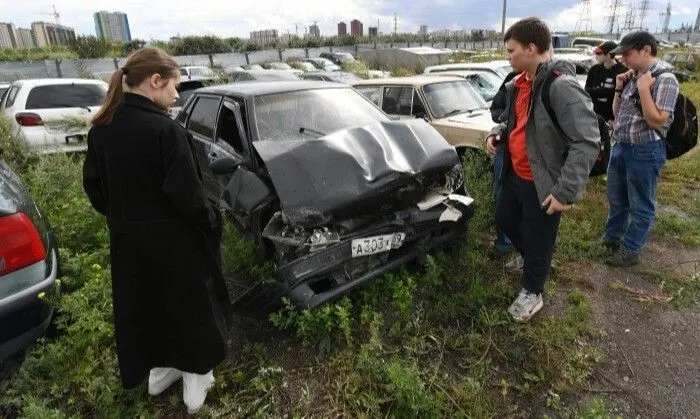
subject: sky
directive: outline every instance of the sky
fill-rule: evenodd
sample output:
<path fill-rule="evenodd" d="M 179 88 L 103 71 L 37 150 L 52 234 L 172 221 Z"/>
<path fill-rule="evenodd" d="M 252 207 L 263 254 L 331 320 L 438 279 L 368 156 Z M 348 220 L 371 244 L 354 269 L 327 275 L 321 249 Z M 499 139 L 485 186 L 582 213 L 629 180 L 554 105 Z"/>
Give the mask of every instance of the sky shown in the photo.
<path fill-rule="evenodd" d="M 230 0 L 118 0 L 0 0 L 0 22 L 14 23 L 18 27 L 28 28 L 33 21 L 55 22 L 51 13 L 54 5 L 59 14 L 60 23 L 74 28 L 77 34 L 95 35 L 93 13 L 101 10 L 125 12 L 128 16 L 132 38 L 166 40 L 173 36 L 200 35 L 233 36 L 248 38 L 251 31 L 262 29 L 277 29 L 281 35 L 286 33 L 303 35 L 307 27 L 317 21 L 322 36 L 337 34 L 337 22 L 345 21 L 350 32 L 350 20 L 357 19 L 363 22 L 366 35 L 369 26 L 379 26 L 379 32 L 393 33 L 394 17 L 396 12 L 398 32 L 416 32 L 422 24 L 428 25 L 429 32 L 440 29 L 501 29 L 502 0 L 256 0 L 252 1 Z M 508 4 L 506 26 L 522 17 L 534 15 L 544 19 L 553 30 L 574 31 L 583 10 L 578 0 L 509 0 Z M 679 27 L 683 23 L 694 23 L 698 13 L 699 0 L 673 0 L 671 28 Z M 590 24 L 593 30 L 604 30 L 612 0 L 590 0 Z M 666 9 L 667 0 L 650 0 L 650 9 L 644 23 L 649 30 L 654 31 L 662 27 L 661 13 Z M 634 0 L 621 0 L 622 3 L 641 3 Z"/>

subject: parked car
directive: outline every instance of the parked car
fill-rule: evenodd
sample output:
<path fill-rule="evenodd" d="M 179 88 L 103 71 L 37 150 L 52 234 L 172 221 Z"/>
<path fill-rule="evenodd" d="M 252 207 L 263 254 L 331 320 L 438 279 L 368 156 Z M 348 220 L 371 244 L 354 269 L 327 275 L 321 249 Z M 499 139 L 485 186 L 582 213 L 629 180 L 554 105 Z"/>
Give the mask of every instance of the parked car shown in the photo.
<path fill-rule="evenodd" d="M 4 83 L 0 82 L 0 104 L 5 93 L 9 90 L 10 84 L 8 83 Z"/>
<path fill-rule="evenodd" d="M 84 151 L 87 147 L 86 140 L 88 126 L 87 122 L 100 108 L 104 100 L 108 86 L 104 81 L 87 79 L 32 79 L 13 82 L 0 104 L 0 110 L 10 121 L 13 134 L 22 136 L 33 151 L 41 153 L 68 152 Z M 74 121 L 68 122 L 66 118 L 73 118 L 86 121 L 77 125 Z"/>
<path fill-rule="evenodd" d="M 31 345 L 37 338 L 43 335 L 51 320 L 54 311 L 53 306 L 37 296 L 44 292 L 46 298 L 57 298 L 59 294 L 59 286 L 56 280 L 58 269 L 58 256 L 57 243 L 48 221 L 31 199 L 29 194 L 17 175 L 0 158 L 0 362 Z"/>
<path fill-rule="evenodd" d="M 468 70 L 475 71 L 489 71 L 500 77 L 505 78 L 513 69 L 509 61 L 503 60 L 496 60 L 496 61 L 477 63 L 467 63 L 447 64 L 431 66 L 426 67 L 424 71 L 425 74 L 438 72 L 457 71 L 464 71 Z"/>
<path fill-rule="evenodd" d="M 594 48 L 609 40 L 604 38 L 586 37 L 575 37 L 571 43 L 572 47 L 583 45 L 594 47 Z"/>
<path fill-rule="evenodd" d="M 245 314 L 266 313 L 284 296 L 299 306 L 315 307 L 406 263 L 421 254 L 453 240 L 462 232 L 473 210 L 473 200 L 466 194 L 461 166 L 456 151 L 424 120 L 394 121 L 354 89 L 343 84 L 312 81 L 282 81 L 265 83 L 246 83 L 207 87 L 196 91 L 176 119 L 192 134 L 207 196 L 211 199 L 222 199 L 232 213 L 234 224 L 276 263 L 277 278 L 274 284 L 259 282 L 235 298 L 234 309 Z"/>
<path fill-rule="evenodd" d="M 261 71 L 265 70 L 265 68 L 258 64 L 248 64 L 240 66 L 245 70 L 260 71 Z"/>
<path fill-rule="evenodd" d="M 504 79 L 490 72 L 482 71 L 454 71 L 450 72 L 429 73 L 433 76 L 454 76 L 463 78 L 469 82 L 472 86 L 481 96 L 487 104 L 489 106 L 494 97 L 498 91 Z"/>
<path fill-rule="evenodd" d="M 296 69 L 292 67 L 288 64 L 284 62 L 270 62 L 263 65 L 268 68 L 266 69 L 275 70 L 287 71 L 296 75 L 300 75 L 304 72 L 302 70 Z"/>
<path fill-rule="evenodd" d="M 306 58 L 301 61 L 312 63 L 317 69 L 324 71 L 330 72 L 331 71 L 340 71 L 340 67 L 327 58 L 317 57 L 319 58 Z"/>
<path fill-rule="evenodd" d="M 319 69 L 310 62 L 302 61 L 295 61 L 290 64 L 292 67 L 302 71 L 303 72 L 317 72 Z"/>
<path fill-rule="evenodd" d="M 400 118 L 417 118 L 427 120 L 453 146 L 461 153 L 468 148 L 479 148 L 483 146 L 485 137 L 494 125 L 486 103 L 476 90 L 465 79 L 458 77 L 436 77 L 432 74 L 419 76 L 383 79 L 363 80 L 353 85 L 357 90 L 371 100 L 387 114 Z"/>
<path fill-rule="evenodd" d="M 362 80 L 351 73 L 344 72 L 338 71 L 332 72 L 311 72 L 303 74 L 300 78 L 307 80 L 329 81 L 351 85 Z"/>
<path fill-rule="evenodd" d="M 344 63 L 351 63 L 355 62 L 355 58 L 350 53 L 344 52 L 323 52 L 319 54 L 319 58 L 325 58 L 329 60 L 335 64 L 339 66 Z"/>
<path fill-rule="evenodd" d="M 187 80 L 191 81 L 204 80 L 209 80 L 214 78 L 215 76 L 214 72 L 209 67 L 203 66 L 184 66 L 180 67 L 181 81 Z"/>
<path fill-rule="evenodd" d="M 244 71 L 239 71 L 231 73 L 231 81 L 235 83 L 251 81 L 269 81 L 292 80 L 298 80 L 299 78 L 297 75 L 289 71 L 283 70 L 262 70 L 258 71 L 252 70 L 248 70 Z"/>

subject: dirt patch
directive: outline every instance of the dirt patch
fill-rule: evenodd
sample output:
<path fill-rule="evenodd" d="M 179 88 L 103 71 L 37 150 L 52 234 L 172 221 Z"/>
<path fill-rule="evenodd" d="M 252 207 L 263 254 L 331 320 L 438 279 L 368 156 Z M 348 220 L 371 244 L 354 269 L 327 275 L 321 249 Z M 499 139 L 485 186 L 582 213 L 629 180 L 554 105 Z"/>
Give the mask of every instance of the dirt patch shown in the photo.
<path fill-rule="evenodd" d="M 659 284 L 642 273 L 645 269 L 672 273 L 683 276 L 697 273 L 697 262 L 700 258 L 700 250 L 683 248 L 671 243 L 651 242 L 644 251 L 640 266 L 633 269 L 621 269 L 611 268 L 601 263 L 573 263 L 568 266 L 568 273 L 574 281 L 593 284 L 592 288 L 586 290 L 593 306 L 593 324 L 602 330 L 602 335 L 594 344 L 605 353 L 604 361 L 596 367 L 591 387 L 602 393 L 609 403 L 612 413 L 628 417 L 700 417 L 700 326 L 700 301 L 696 301 L 688 307 L 677 309 L 652 297 L 651 302 L 634 299 L 641 295 L 664 297 L 663 291 Z"/>

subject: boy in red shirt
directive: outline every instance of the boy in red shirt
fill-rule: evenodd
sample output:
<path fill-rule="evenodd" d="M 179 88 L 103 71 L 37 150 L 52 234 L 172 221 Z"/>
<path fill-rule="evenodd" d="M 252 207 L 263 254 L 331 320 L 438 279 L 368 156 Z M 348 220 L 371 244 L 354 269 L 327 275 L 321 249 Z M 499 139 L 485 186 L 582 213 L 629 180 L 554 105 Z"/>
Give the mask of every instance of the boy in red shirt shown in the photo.
<path fill-rule="evenodd" d="M 496 218 L 497 225 L 511 240 L 524 259 L 522 289 L 507 311 L 515 320 L 526 321 L 543 306 L 542 293 L 550 269 L 561 213 L 581 198 L 590 170 L 598 155 L 600 135 L 591 99 L 576 80 L 574 65 L 565 61 L 557 62 L 550 60 L 551 33 L 545 23 L 538 18 L 530 17 L 516 22 L 506 33 L 504 39 L 511 65 L 522 73 L 506 85 L 507 121 L 495 128 L 487 138 L 487 149 L 492 155 L 498 141 L 505 141 L 505 153 L 503 169 L 500 179 L 501 187 L 497 201 Z M 549 102 L 557 120 L 553 121 L 542 102 L 542 90 L 549 84 Z"/>

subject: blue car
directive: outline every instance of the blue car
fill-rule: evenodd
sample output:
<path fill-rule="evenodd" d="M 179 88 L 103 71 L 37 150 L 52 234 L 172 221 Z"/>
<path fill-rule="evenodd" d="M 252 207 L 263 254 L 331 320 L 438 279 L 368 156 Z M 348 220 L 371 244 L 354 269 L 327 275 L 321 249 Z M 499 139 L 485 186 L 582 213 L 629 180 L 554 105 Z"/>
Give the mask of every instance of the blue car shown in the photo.
<path fill-rule="evenodd" d="M 54 309 L 45 300 L 59 296 L 59 286 L 56 281 L 58 269 L 58 254 L 56 240 L 48 221 L 35 204 L 17 175 L 0 158 L 0 361 L 5 359 L 23 350 L 43 335 L 50 323 Z"/>

